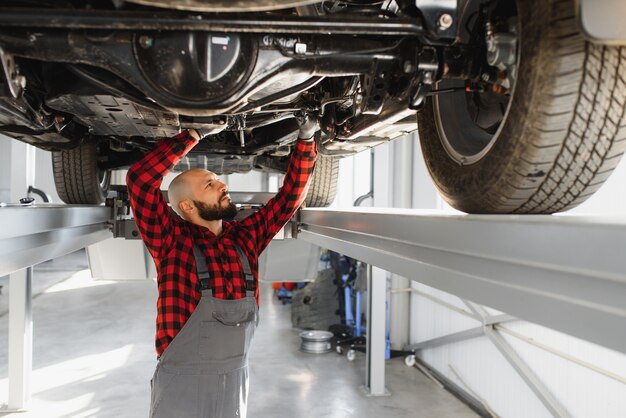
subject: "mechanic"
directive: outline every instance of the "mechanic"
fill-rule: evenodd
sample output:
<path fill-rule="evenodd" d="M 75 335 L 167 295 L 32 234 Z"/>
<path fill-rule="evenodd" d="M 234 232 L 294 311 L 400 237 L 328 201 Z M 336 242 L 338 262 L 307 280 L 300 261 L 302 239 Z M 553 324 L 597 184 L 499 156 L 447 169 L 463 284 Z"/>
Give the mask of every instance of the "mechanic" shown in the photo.
<path fill-rule="evenodd" d="M 156 344 L 158 362 L 151 384 L 151 417 L 245 417 L 247 412 L 248 382 L 248 352 L 259 318 L 258 257 L 274 236 L 293 215 L 306 196 L 307 183 L 314 166 L 317 150 L 312 137 L 318 128 L 317 118 L 311 114 L 297 117 L 300 129 L 282 187 L 268 203 L 255 213 L 240 221 L 225 221 L 237 213 L 228 193 L 228 187 L 211 171 L 194 169 L 182 173 L 173 180 L 168 191 L 171 207 L 179 216 L 172 214 L 160 189 L 163 178 L 204 136 L 201 129 L 185 131 L 175 137 L 163 139 L 157 146 L 129 169 L 127 177 L 128 193 L 138 229 L 156 264 L 158 286 Z"/>

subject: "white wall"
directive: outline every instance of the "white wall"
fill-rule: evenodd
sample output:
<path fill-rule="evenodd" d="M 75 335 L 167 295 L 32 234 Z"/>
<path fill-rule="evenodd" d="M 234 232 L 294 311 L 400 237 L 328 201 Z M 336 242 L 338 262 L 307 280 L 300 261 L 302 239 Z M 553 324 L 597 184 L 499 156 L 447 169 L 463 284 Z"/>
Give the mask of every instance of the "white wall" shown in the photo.
<path fill-rule="evenodd" d="M 10 186 L 11 154 L 11 144 L 13 140 L 3 135 L 0 135 L 0 202 L 8 203 L 10 200 Z"/>
<path fill-rule="evenodd" d="M 515 321 L 504 325 L 509 329 L 562 353 L 614 374 L 609 377 L 507 334 L 502 335 L 573 417 L 626 417 L 626 355 L 525 321 Z M 424 361 L 463 388 L 483 399 L 499 416 L 517 418 L 550 416 L 549 412 L 491 342 L 485 336 L 424 351 L 419 354 Z M 410 342 L 415 343 L 478 326 L 478 322 L 417 294 L 411 294 L 410 315 L 406 320 L 410 325 Z M 601 189 L 585 203 L 570 213 L 626 215 L 626 158 Z M 413 146 L 413 169 L 403 174 L 412 178 L 412 207 L 424 209 L 440 209 L 442 213 L 454 211 L 437 194 L 427 174 L 419 146 Z M 369 156 L 363 154 L 343 160 L 340 166 L 339 196 L 335 207 L 349 207 L 356 197 L 369 189 L 363 187 L 364 179 L 369 179 Z M 392 199 L 394 161 L 391 155 L 392 145 L 384 145 L 376 148 L 375 176 L 375 207 L 391 207 Z M 410 286 L 467 311 L 467 308 L 457 297 L 412 281 Z M 457 371 L 463 382 L 453 373 L 451 367 Z"/>

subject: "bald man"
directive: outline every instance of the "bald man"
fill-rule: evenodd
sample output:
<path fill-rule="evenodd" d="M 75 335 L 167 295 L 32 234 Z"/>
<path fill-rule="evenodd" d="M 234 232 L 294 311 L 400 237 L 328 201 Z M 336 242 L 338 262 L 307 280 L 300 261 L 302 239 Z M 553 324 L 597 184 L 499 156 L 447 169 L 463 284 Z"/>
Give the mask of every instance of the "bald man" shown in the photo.
<path fill-rule="evenodd" d="M 186 171 L 173 179 L 168 192 L 171 208 L 167 204 L 160 189 L 163 177 L 201 140 L 201 134 L 191 129 L 171 138 L 166 138 L 130 168 L 127 177 L 128 192 L 137 227 L 156 265 L 158 289 L 156 328 L 156 350 L 158 362 L 151 384 L 151 417 L 245 417 L 247 410 L 248 384 L 248 352 L 258 321 L 258 257 L 274 236 L 292 216 L 305 198 L 308 182 L 317 155 L 313 136 L 318 126 L 316 117 L 297 118 L 300 126 L 299 138 L 292 146 L 292 154 L 283 185 L 277 194 L 262 208 L 243 220 L 229 222 L 237 211 L 228 193 L 228 188 L 214 172 L 196 169 Z M 172 215 L 171 209 L 180 216 Z"/>
<path fill-rule="evenodd" d="M 230 197 L 227 193 L 229 187 L 219 180 L 218 176 L 210 171 L 199 169 L 191 169 L 177 176 L 171 183 L 168 190 L 170 204 L 174 211 L 182 218 L 199 225 L 204 225 L 216 235 L 221 234 L 222 220 L 226 218 L 234 218 L 237 212 L 236 206 L 231 201 Z M 203 187 L 209 184 L 213 187 Z"/>

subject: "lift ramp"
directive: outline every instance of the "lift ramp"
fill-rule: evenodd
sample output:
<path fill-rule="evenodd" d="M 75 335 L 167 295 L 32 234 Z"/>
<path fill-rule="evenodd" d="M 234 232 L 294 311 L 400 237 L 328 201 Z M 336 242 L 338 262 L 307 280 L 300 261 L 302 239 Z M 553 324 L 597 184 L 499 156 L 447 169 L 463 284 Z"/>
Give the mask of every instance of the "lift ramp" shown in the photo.
<path fill-rule="evenodd" d="M 458 296 L 502 311 L 515 316 L 626 353 L 626 279 L 626 218 L 568 215 L 444 215 L 430 211 L 387 209 L 332 210 L 308 208 L 300 211 L 297 237 L 407 278 Z"/>
<path fill-rule="evenodd" d="M 626 334 L 614 331 L 626 328 L 626 218 L 570 215 L 529 216 L 515 215 L 444 215 L 430 211 L 382 209 L 341 210 L 307 208 L 300 210 L 294 221 L 298 227 L 297 238 L 346 255 L 404 277 L 527 320 L 621 351 L 626 353 Z M 109 206 L 70 205 L 38 205 L 27 207 L 12 205 L 0 207 L 0 275 L 4 275 L 77 250 L 114 236 L 137 240 L 138 234 L 126 206 L 119 199 L 120 205 L 110 201 Z M 242 193 L 237 201 L 252 202 L 259 196 Z M 262 193 L 263 203 L 270 197 Z"/>
<path fill-rule="evenodd" d="M 0 276 L 8 274 L 72 252 L 112 237 L 111 224 L 111 208 L 104 206 L 58 205 L 48 204 L 25 206 L 17 204 L 0 207 Z"/>

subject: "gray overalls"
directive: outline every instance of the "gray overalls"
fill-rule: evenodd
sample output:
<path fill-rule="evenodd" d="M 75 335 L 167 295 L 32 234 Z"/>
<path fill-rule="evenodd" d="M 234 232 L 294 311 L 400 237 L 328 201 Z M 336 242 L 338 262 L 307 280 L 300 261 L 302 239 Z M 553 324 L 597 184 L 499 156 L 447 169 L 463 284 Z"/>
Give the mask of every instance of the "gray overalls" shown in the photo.
<path fill-rule="evenodd" d="M 247 290 L 245 298 L 234 300 L 225 300 L 214 298 L 208 283 L 209 275 L 204 256 L 198 247 L 194 244 L 194 253 L 198 270 L 198 277 L 202 285 L 202 298 L 193 313 L 159 359 L 152 382 L 152 392 L 150 418 L 185 418 L 189 417 L 216 418 L 246 417 L 248 390 L 248 353 L 258 321 L 258 308 L 254 294 L 256 284 L 251 272 L 248 260 L 239 247 L 235 246 L 241 260 L 246 278 Z"/>

